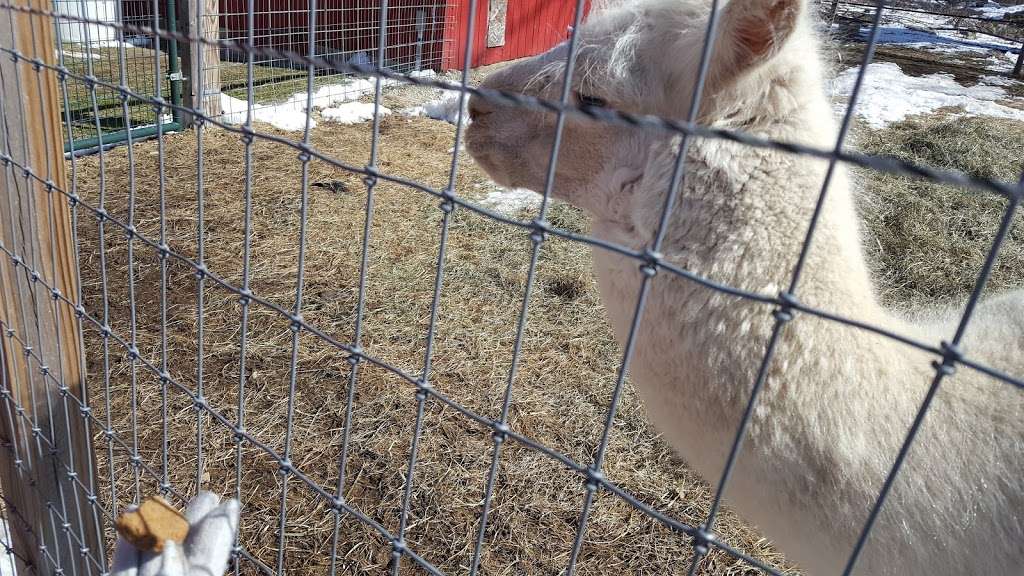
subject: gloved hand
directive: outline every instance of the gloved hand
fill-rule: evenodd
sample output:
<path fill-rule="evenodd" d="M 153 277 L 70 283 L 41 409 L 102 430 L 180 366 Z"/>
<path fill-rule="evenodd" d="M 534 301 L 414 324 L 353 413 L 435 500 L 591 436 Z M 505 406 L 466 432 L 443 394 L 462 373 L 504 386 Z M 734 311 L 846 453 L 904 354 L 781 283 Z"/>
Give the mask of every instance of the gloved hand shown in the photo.
<path fill-rule="evenodd" d="M 119 535 L 114 554 L 111 576 L 224 576 L 234 544 L 238 525 L 240 505 L 236 499 L 230 499 L 221 503 L 218 496 L 209 492 L 200 492 L 189 504 L 185 512 L 185 517 L 189 525 L 188 533 L 182 546 L 171 540 L 167 540 L 161 553 L 140 551 Z"/>

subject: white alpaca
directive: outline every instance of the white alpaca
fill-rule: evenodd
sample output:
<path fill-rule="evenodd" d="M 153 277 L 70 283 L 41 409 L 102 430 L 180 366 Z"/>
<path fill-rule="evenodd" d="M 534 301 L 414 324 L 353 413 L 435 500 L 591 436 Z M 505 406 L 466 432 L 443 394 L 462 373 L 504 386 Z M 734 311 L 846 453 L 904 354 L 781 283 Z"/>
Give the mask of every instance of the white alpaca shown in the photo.
<path fill-rule="evenodd" d="M 934 374 L 932 356 L 873 334 L 800 314 L 784 330 L 725 499 L 812 575 L 840 573 Z M 1024 573 L 1024 393 L 965 368 L 943 383 L 855 571 L 873 575 L 1018 575 Z M 717 482 L 774 323 L 769 308 L 720 294 L 664 272 L 655 278 L 638 335 L 631 375 L 653 423 L 682 457 L 711 483 Z M 712 280 L 772 295 L 786 288 L 825 174 L 825 162 L 709 139 L 694 139 L 687 159 L 685 180 L 662 250 L 665 259 Z M 834 145 L 837 131 L 823 87 L 821 58 L 803 0 L 733 0 L 723 9 L 700 122 L 827 149 Z M 581 45 L 573 86 L 575 97 L 627 111 L 685 119 L 709 13 L 710 0 L 640 0 L 597 10 L 579 30 Z M 655 232 L 679 142 L 665 134 L 582 120 L 567 122 L 553 194 L 590 212 L 595 236 L 637 249 L 648 247 Z M 846 177 L 840 169 L 831 189 L 797 294 L 800 301 L 937 344 L 953 336 L 957 310 L 900 315 L 879 306 L 862 253 L 859 227 Z M 472 99 L 468 146 L 477 161 L 502 185 L 542 190 L 554 129 L 554 115 Z M 990 298 L 980 305 L 962 346 L 969 357 L 1017 376 L 1024 376 L 1024 291 Z M 630 325 L 641 279 L 636 261 L 598 248 L 593 259 L 603 299 L 621 344 Z M 558 99 L 567 47 L 563 46 L 495 73 L 484 86 Z"/>

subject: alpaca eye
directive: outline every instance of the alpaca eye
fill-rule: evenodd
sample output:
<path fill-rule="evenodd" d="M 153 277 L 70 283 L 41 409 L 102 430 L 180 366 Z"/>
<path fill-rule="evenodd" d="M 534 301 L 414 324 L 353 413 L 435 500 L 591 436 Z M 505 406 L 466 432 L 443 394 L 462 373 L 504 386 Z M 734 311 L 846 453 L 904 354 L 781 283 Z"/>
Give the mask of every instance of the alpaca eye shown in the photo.
<path fill-rule="evenodd" d="M 577 98 L 580 104 L 580 105 L 590 107 L 602 108 L 607 106 L 607 101 L 601 98 L 593 96 L 589 96 L 581 93 L 577 93 Z"/>

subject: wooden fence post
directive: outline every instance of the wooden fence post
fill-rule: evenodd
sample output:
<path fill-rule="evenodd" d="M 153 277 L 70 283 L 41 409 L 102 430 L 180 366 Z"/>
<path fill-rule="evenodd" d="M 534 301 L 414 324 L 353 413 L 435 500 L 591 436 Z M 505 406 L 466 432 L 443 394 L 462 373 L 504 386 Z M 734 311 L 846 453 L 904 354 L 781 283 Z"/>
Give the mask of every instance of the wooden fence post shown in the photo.
<path fill-rule="evenodd" d="M 6 52 L 0 60 L 0 110 L 7 128 L 0 137 L 0 149 L 6 161 L 0 167 L 0 301 L 0 488 L 20 574 L 87 574 L 96 569 L 89 557 L 103 554 L 94 508 L 89 505 L 86 487 L 92 486 L 93 455 L 88 448 L 88 429 L 79 409 L 83 394 L 82 351 L 77 318 L 72 307 L 53 297 L 52 288 L 74 302 L 78 294 L 69 203 L 59 190 L 67 191 L 56 72 L 33 64 L 32 59 L 55 67 L 54 21 L 47 16 L 12 11 L 0 19 L 0 46 L 18 53 L 16 61 Z M 50 0 L 23 0 L 22 6 L 42 10 L 53 10 Z"/>
<path fill-rule="evenodd" d="M 191 108 L 201 111 L 208 116 L 218 116 L 221 112 L 220 89 L 220 51 L 216 45 L 202 44 L 194 42 L 180 43 L 179 51 L 182 64 L 182 72 L 184 77 L 183 104 Z M 220 13 L 219 0 L 179 0 L 176 4 L 178 15 L 179 31 L 187 35 L 196 35 L 213 42 L 219 40 L 220 30 Z M 201 22 L 196 13 L 196 2 L 203 2 L 203 8 Z M 191 115 L 185 114 L 183 120 L 187 124 L 193 123 Z M 202 54 L 202 70 L 200 70 L 199 59 L 200 50 Z"/>

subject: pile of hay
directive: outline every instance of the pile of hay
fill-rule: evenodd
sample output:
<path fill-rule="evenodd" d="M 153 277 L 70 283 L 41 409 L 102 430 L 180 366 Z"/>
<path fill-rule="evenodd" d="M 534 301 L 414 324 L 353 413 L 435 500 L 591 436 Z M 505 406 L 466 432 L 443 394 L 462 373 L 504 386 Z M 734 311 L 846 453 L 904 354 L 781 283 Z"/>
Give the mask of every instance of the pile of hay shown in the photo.
<path fill-rule="evenodd" d="M 940 185 L 920 179 L 858 170 L 861 211 L 867 233 L 865 245 L 875 270 L 881 297 L 887 304 L 907 308 L 916 308 L 937 303 L 962 303 L 973 287 L 1007 206 L 1007 200 L 993 194 Z M 931 116 L 907 120 L 880 131 L 864 130 L 857 135 L 856 147 L 867 153 L 890 156 L 942 168 L 957 170 L 980 177 L 1016 182 L 1024 170 L 1024 123 L 985 117 L 953 118 Z M 1014 225 L 996 263 L 986 294 L 1024 286 L 1024 216 L 1018 211 Z"/>

